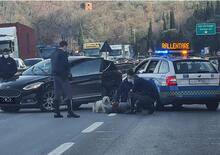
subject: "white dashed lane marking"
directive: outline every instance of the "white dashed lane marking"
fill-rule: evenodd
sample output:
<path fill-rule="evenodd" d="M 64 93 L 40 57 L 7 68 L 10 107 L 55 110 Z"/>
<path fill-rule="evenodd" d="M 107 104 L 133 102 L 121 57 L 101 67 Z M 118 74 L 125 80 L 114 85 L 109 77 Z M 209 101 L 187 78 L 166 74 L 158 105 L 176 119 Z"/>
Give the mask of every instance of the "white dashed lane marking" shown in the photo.
<path fill-rule="evenodd" d="M 96 122 L 94 123 L 90 126 L 82 131 L 82 133 L 89 133 L 93 131 L 102 125 L 104 122 Z"/>
<path fill-rule="evenodd" d="M 112 113 L 107 116 L 113 117 L 111 116 L 116 116 L 118 114 L 114 113 Z"/>
<path fill-rule="evenodd" d="M 47 154 L 50 155 L 60 155 L 66 151 L 67 150 L 75 144 L 71 142 L 68 143 L 65 143 L 59 146 L 55 149 L 49 153 Z"/>

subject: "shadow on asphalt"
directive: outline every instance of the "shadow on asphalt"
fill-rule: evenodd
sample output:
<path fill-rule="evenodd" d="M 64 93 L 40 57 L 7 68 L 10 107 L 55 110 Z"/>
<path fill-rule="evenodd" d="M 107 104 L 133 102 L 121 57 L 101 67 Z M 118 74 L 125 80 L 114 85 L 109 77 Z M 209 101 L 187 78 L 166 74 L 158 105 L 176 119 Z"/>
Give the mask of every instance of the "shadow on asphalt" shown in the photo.
<path fill-rule="evenodd" d="M 163 112 L 212 112 L 208 110 L 207 109 L 205 106 L 196 107 L 190 106 L 183 106 L 179 108 L 171 107 L 165 107 L 162 109 L 156 111 L 161 112 L 159 111 Z M 212 111 L 215 112 L 217 111 Z"/>
<path fill-rule="evenodd" d="M 156 110 L 156 112 L 213 112 L 208 110 L 207 111 L 206 107 L 201 105 L 201 106 L 197 107 L 199 106 L 184 106 L 179 108 L 175 108 L 171 106 L 167 106 L 159 110 Z M 11 114 L 17 114 L 22 113 L 20 114 L 29 113 L 53 113 L 51 112 L 43 112 L 38 109 L 22 109 L 18 112 L 14 113 L 10 113 L 1 111 L 0 113 Z M 92 108 L 89 106 L 82 106 L 76 110 L 73 111 L 90 111 L 92 114 Z M 62 108 L 61 109 L 62 112 L 66 112 L 68 110 L 64 107 Z M 214 112 L 218 112 L 219 110 L 219 109 L 216 111 L 212 111 Z"/>
<path fill-rule="evenodd" d="M 52 111 L 50 112 L 44 112 L 39 109 L 22 109 L 18 112 L 9 112 L 11 113 L 2 111 L 0 113 L 11 114 L 17 114 L 22 113 L 20 114 L 29 113 L 54 113 Z M 90 107 L 81 107 L 76 110 L 73 111 L 91 111 L 92 113 L 92 108 Z M 61 111 L 61 112 L 65 112 L 68 110 L 66 108 L 62 108 Z"/>

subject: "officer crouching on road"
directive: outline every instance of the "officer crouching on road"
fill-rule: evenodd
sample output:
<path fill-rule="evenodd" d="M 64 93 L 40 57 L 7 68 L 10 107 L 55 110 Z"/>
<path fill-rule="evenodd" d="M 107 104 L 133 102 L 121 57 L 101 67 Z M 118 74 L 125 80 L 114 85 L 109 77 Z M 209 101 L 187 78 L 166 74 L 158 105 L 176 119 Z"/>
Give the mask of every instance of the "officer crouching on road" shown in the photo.
<path fill-rule="evenodd" d="M 127 113 L 129 109 L 130 111 L 130 104 L 129 100 L 128 95 L 130 91 L 133 87 L 133 85 L 131 81 L 130 83 L 126 77 L 126 79 L 122 81 L 119 87 L 113 97 L 112 106 L 113 108 L 113 112 L 126 113 Z"/>
<path fill-rule="evenodd" d="M 11 57 L 10 56 L 10 50 L 6 49 L 4 49 L 2 56 L 0 58 L 0 81 L 7 80 L 13 77 L 14 77 L 14 76 L 17 72 L 17 65 L 15 60 Z"/>
<path fill-rule="evenodd" d="M 155 109 L 154 104 L 154 103 L 156 99 L 156 90 L 153 88 L 155 88 L 151 82 L 139 77 L 135 74 L 133 70 L 129 70 L 127 74 L 128 81 L 133 83 L 133 87 L 131 91 L 129 93 L 129 97 L 131 100 L 131 113 L 134 113 L 138 111 L 138 110 L 141 111 L 145 109 L 148 109 L 148 113 L 151 114 L 153 114 Z"/>
<path fill-rule="evenodd" d="M 52 74 L 54 78 L 55 99 L 54 103 L 55 109 L 55 113 L 54 117 L 56 118 L 60 118 L 63 117 L 60 113 L 60 108 L 61 98 L 62 96 L 66 98 L 65 101 L 67 105 L 68 109 L 68 113 L 67 117 L 72 117 L 76 118 L 80 117 L 79 115 L 75 114 L 72 110 L 72 95 L 71 86 L 69 82 L 69 77 L 71 76 L 70 71 L 70 66 L 68 61 L 68 57 L 67 48 L 68 45 L 66 41 L 61 41 L 60 44 L 60 48 L 55 51 L 52 55 L 51 58 L 52 70 Z"/>

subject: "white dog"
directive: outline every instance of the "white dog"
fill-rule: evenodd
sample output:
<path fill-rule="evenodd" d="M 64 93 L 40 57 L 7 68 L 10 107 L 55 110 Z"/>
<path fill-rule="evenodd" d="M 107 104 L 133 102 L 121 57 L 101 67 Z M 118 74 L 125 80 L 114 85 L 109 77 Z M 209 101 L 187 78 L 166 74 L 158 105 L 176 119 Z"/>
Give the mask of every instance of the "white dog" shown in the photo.
<path fill-rule="evenodd" d="M 112 107 L 110 99 L 108 96 L 104 96 L 106 97 L 103 97 L 103 99 L 94 103 L 93 106 L 92 110 L 94 111 L 92 112 L 96 112 L 99 113 L 97 112 L 109 113 Z"/>

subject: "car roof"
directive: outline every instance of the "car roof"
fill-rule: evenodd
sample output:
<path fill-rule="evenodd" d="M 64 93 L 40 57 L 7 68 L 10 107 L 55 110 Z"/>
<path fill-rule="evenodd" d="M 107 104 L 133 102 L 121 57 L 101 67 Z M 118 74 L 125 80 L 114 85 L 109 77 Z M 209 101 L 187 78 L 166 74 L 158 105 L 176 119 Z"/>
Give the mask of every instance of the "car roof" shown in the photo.
<path fill-rule="evenodd" d="M 101 59 L 99 58 L 93 57 L 79 56 L 69 56 L 68 59 L 70 62 L 78 61 L 88 59 Z"/>
<path fill-rule="evenodd" d="M 150 57 L 146 59 L 155 59 L 162 60 L 175 61 L 186 60 L 184 61 L 191 60 L 204 60 L 208 61 L 208 60 L 198 57 L 190 57 L 186 58 L 180 57 Z"/>

